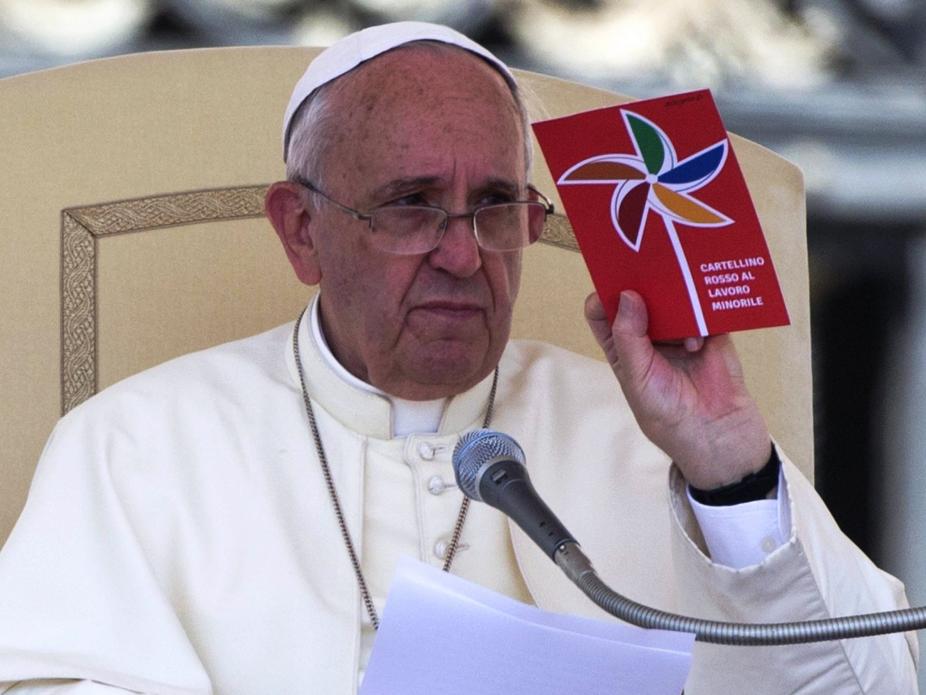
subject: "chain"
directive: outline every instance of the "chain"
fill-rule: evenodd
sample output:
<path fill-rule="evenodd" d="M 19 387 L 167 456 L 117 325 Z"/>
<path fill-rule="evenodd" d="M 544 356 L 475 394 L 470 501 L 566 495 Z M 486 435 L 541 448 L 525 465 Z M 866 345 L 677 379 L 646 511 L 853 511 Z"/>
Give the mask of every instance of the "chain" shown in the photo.
<path fill-rule="evenodd" d="M 299 347 L 299 329 L 306 311 L 304 308 L 295 324 L 293 335 L 293 352 L 301 387 L 306 414 L 325 482 L 344 544 L 350 560 L 366 610 L 374 630 L 379 630 L 379 619 L 361 567 L 360 562 L 349 532 L 325 452 L 308 392 Z M 458 547 L 469 506 L 469 499 L 464 496 L 458 513 L 442 570 L 449 572 Z M 484 429 L 490 426 L 493 414 L 498 378 L 498 367 L 495 368 L 485 416 L 482 425 Z"/>

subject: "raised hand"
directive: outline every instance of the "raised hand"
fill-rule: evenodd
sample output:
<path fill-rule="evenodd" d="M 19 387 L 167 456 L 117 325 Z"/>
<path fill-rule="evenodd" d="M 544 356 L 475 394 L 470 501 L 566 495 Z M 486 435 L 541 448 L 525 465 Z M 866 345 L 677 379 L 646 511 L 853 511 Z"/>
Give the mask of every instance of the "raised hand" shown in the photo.
<path fill-rule="evenodd" d="M 585 304 L 586 319 L 615 374 L 638 423 L 645 435 L 672 458 L 688 482 L 696 488 L 711 489 L 735 482 L 763 467 L 770 455 L 771 441 L 765 421 L 745 385 L 741 364 L 729 334 L 705 338 L 688 338 L 678 343 L 654 344 L 647 335 L 648 315 L 644 301 L 637 292 L 623 291 L 614 325 L 610 325 L 597 294 L 589 295 Z"/>

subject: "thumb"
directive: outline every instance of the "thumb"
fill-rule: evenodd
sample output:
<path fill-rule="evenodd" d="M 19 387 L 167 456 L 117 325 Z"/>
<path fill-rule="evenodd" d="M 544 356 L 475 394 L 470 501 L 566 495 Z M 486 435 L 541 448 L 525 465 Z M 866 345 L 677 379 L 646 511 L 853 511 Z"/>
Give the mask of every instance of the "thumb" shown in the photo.
<path fill-rule="evenodd" d="M 653 344 L 648 335 L 648 314 L 644 299 L 637 293 L 629 290 L 621 292 L 618 310 L 613 326 L 613 350 L 617 359 L 611 364 L 616 367 L 617 375 L 625 389 L 629 388 L 635 392 L 642 384 L 652 366 L 655 352 Z"/>
<path fill-rule="evenodd" d="M 611 324 L 608 319 L 606 311 L 597 293 L 592 293 L 586 299 L 584 309 L 585 317 L 591 331 L 600 347 L 606 354 L 610 352 L 611 338 Z"/>
<path fill-rule="evenodd" d="M 638 293 L 628 290 L 621 292 L 617 315 L 615 319 L 613 328 L 615 340 L 622 344 L 629 344 L 643 339 L 650 344 L 647 334 L 648 326 L 648 312 L 644 301 Z"/>
<path fill-rule="evenodd" d="M 585 316 L 590 328 L 598 343 L 604 352 L 609 363 L 616 369 L 630 358 L 632 364 L 636 362 L 644 365 L 649 363 L 653 348 L 647 334 L 648 324 L 648 316 L 645 303 L 640 295 L 634 291 L 625 290 L 620 294 L 618 310 L 613 325 L 608 319 L 607 314 L 597 294 L 593 293 L 585 301 Z"/>

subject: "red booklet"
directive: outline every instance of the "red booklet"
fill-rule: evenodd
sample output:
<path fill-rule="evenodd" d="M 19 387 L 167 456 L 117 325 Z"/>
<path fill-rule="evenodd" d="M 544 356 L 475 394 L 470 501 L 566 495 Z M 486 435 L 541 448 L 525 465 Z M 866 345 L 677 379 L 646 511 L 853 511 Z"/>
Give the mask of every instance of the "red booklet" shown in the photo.
<path fill-rule="evenodd" d="M 621 290 L 634 289 L 644 297 L 650 314 L 649 334 L 655 341 L 789 324 L 789 319 L 765 239 L 743 177 L 710 91 L 704 90 L 604 108 L 535 123 L 533 127 L 598 293 L 613 320 Z"/>

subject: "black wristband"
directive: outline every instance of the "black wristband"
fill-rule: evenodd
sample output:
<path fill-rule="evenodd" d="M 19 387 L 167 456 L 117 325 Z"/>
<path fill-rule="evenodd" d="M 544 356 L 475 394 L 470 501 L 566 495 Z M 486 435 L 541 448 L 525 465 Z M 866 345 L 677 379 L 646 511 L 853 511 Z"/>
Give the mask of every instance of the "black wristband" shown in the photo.
<path fill-rule="evenodd" d="M 691 496 L 700 503 L 711 506 L 728 506 L 765 499 L 778 483 L 781 464 L 774 444 L 771 448 L 770 458 L 763 468 L 756 472 L 749 474 L 739 481 L 718 488 L 707 490 L 699 489 L 689 485 Z"/>

